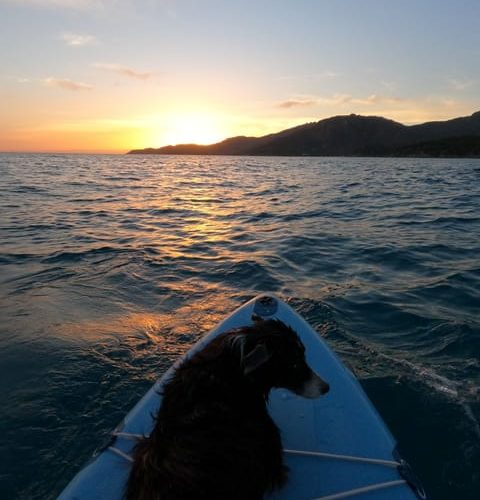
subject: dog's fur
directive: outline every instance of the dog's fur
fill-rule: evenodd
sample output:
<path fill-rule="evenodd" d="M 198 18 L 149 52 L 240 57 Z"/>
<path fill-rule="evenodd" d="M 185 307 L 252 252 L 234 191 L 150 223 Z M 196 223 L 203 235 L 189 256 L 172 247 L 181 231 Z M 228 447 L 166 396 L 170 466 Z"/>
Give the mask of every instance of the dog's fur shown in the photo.
<path fill-rule="evenodd" d="M 282 446 L 279 430 L 267 412 L 266 402 L 270 390 L 275 387 L 283 387 L 306 397 L 316 397 L 328 391 L 328 384 L 312 371 L 305 361 L 304 348 L 295 332 L 278 320 L 258 321 L 252 326 L 229 331 L 215 338 L 199 352 L 184 361 L 164 387 L 163 399 L 152 434 L 138 443 L 126 491 L 126 500 L 261 500 L 265 492 L 281 487 L 287 479 L 287 468 L 283 465 Z"/>

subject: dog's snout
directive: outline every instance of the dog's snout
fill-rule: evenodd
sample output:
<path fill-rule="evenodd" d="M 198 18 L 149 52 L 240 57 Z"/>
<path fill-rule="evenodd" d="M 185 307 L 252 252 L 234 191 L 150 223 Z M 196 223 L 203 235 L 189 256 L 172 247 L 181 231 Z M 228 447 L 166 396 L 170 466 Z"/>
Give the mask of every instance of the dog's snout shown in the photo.
<path fill-rule="evenodd" d="M 323 384 L 321 390 L 323 395 L 329 392 L 330 388 L 330 386 L 327 382 L 323 381 Z"/>

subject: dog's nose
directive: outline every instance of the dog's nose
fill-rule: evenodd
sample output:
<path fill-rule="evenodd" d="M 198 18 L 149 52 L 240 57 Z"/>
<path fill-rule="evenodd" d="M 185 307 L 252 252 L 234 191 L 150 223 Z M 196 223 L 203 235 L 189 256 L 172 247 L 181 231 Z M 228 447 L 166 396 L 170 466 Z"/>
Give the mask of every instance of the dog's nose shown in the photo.
<path fill-rule="evenodd" d="M 321 388 L 321 394 L 323 395 L 329 392 L 330 388 L 330 385 L 326 382 L 324 382 Z"/>

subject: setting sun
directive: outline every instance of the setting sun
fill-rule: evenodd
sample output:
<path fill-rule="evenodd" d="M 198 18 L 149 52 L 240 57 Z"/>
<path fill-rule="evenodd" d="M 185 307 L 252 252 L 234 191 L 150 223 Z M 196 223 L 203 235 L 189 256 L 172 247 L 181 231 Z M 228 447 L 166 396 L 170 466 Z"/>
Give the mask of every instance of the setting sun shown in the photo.
<path fill-rule="evenodd" d="M 169 121 L 168 132 L 162 135 L 162 142 L 173 145 L 194 143 L 199 144 L 211 144 L 222 140 L 225 136 L 225 131 L 223 130 L 218 118 L 213 115 L 199 114 L 183 114 L 173 116 Z"/>
<path fill-rule="evenodd" d="M 480 0 L 241 0 L 0 0 L 0 382 L 0 449 L 9 452 L 0 469 L 0 499 L 165 500 L 333 499 L 362 495 L 363 500 L 480 499 L 480 63 Z"/>
<path fill-rule="evenodd" d="M 302 8 L 287 2 L 221 2 L 102 0 L 0 0 L 0 19 L 8 20 L 2 28 L 2 69 L 0 93 L 5 103 L 0 112 L 0 152 L 46 152 L 125 153 L 132 150 L 182 144 L 210 145 L 235 136 L 259 137 L 338 115 L 380 116 L 409 125 L 467 116 L 477 110 L 480 73 L 476 51 L 479 44 L 477 24 L 479 2 L 471 0 L 460 10 L 452 0 L 437 12 L 437 2 L 426 0 L 420 4 L 411 0 L 412 8 L 400 8 L 395 1 L 389 8 L 367 8 L 354 0 L 339 2 L 301 2 Z M 425 21 L 434 14 L 449 40 L 432 30 L 422 29 L 411 21 L 412 14 Z M 353 45 L 347 33 L 369 33 L 368 37 L 357 36 Z"/>

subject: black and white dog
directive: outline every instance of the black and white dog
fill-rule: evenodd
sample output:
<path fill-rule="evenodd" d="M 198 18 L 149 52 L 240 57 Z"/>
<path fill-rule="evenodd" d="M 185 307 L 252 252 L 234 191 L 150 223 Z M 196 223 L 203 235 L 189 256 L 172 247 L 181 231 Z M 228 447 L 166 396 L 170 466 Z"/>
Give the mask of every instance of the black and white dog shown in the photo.
<path fill-rule="evenodd" d="M 287 480 L 287 469 L 283 463 L 282 445 L 279 431 L 267 411 L 266 403 L 270 390 L 277 387 L 286 388 L 301 396 L 312 398 L 325 394 L 330 386 L 310 369 L 305 360 L 305 348 L 294 331 L 279 320 L 257 320 L 254 325 L 228 331 L 215 338 L 200 351 L 184 361 L 164 387 L 162 404 L 151 435 L 138 443 L 126 490 L 126 500 L 261 500 L 265 492 L 281 487 Z"/>

